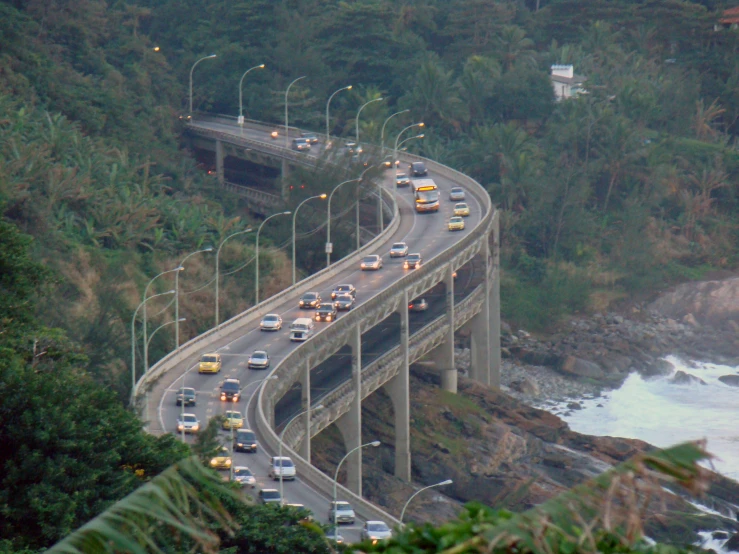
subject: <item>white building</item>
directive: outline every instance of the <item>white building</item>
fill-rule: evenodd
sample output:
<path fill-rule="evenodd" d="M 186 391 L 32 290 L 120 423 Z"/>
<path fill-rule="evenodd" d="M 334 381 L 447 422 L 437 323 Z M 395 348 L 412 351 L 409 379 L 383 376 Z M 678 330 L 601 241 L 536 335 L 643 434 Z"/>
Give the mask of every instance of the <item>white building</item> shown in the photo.
<path fill-rule="evenodd" d="M 574 74 L 574 65 L 551 65 L 551 78 L 554 89 L 555 96 L 558 101 L 582 94 L 587 93 L 582 84 L 588 79 L 585 77 Z"/>

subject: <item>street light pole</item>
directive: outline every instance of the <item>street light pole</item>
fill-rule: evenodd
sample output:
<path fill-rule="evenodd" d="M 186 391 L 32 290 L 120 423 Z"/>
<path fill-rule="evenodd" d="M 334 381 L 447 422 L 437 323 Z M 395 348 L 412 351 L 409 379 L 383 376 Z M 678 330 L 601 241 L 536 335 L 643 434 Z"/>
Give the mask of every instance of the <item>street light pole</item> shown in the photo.
<path fill-rule="evenodd" d="M 147 301 L 160 296 L 171 294 L 175 294 L 174 289 L 166 292 L 153 295 L 143 300 L 138 306 L 134 312 L 131 323 L 131 371 L 132 381 L 131 402 L 132 406 L 135 397 L 136 379 L 136 371 L 135 367 L 136 363 L 135 352 L 135 346 L 136 342 L 135 337 L 135 323 L 136 317 L 140 308 L 145 305 Z"/>
<path fill-rule="evenodd" d="M 399 132 L 396 138 L 395 143 L 394 150 L 393 159 L 392 163 L 395 164 L 397 160 L 397 154 L 399 138 L 405 131 L 414 127 L 424 127 L 424 122 L 413 124 L 406 127 Z"/>
<path fill-rule="evenodd" d="M 179 271 L 175 273 L 175 338 L 176 348 L 180 348 L 179 327 L 179 320 L 180 322 L 179 313 Z M 196 254 L 206 252 L 210 252 L 213 250 L 211 246 L 207 248 L 190 253 L 182 260 L 179 266 L 184 269 L 184 262 L 190 257 Z"/>
<path fill-rule="evenodd" d="M 283 487 L 283 476 L 282 455 L 283 437 L 289 425 L 299 417 L 310 411 L 318 411 L 324 408 L 323 404 L 318 404 L 317 406 L 310 408 L 310 407 L 300 412 L 291 418 L 285 425 L 279 436 L 279 440 L 278 457 L 280 466 L 280 476 L 279 480 L 281 504 L 284 504 Z M 310 440 L 310 429 L 306 429 L 306 440 Z"/>
<path fill-rule="evenodd" d="M 359 143 L 359 117 L 363 109 L 368 105 L 372 103 L 384 100 L 385 99 L 381 97 L 369 101 L 362 105 L 359 109 L 356 116 L 355 121 L 355 140 L 358 149 Z"/>
<path fill-rule="evenodd" d="M 454 482 L 450 479 L 447 480 L 431 485 L 422 488 L 415 492 L 408 500 L 405 504 L 403 508 L 399 520 L 402 527 L 403 524 L 403 519 L 406 509 L 415 496 L 426 490 L 434 487 L 450 485 Z"/>
<path fill-rule="evenodd" d="M 174 320 L 163 324 L 158 327 L 152 332 L 147 341 L 147 348 L 145 349 L 144 374 L 145 374 L 149 371 L 148 354 L 148 346 L 156 333 L 161 329 L 167 326 L 178 322 L 182 322 L 186 321 L 186 318 L 179 318 L 178 320 Z"/>
<path fill-rule="evenodd" d="M 380 166 L 369 166 L 363 171 L 358 180 L 359 182 L 356 191 L 357 198 L 356 199 L 356 249 L 357 251 L 361 248 L 360 231 L 360 218 L 359 195 L 359 185 L 363 179 L 366 173 L 372 169 Z"/>
<path fill-rule="evenodd" d="M 288 131 L 289 127 L 288 122 L 288 96 L 290 88 L 294 84 L 298 81 L 305 78 L 307 76 L 301 76 L 290 83 L 287 88 L 285 92 L 285 148 L 288 148 L 289 144 L 288 135 Z"/>
<path fill-rule="evenodd" d="M 381 155 L 380 157 L 381 161 L 384 160 L 384 136 L 385 128 L 390 119 L 400 114 L 406 113 L 410 111 L 410 109 L 406 109 L 401 111 L 400 111 L 393 114 L 388 117 L 383 124 L 381 132 Z"/>
<path fill-rule="evenodd" d="M 147 307 L 144 303 L 143 310 L 143 329 L 144 351 L 144 357 L 147 357 L 148 344 L 147 323 Z M 162 272 L 151 279 L 145 288 L 143 299 L 147 299 L 149 288 L 157 278 L 166 274 L 174 272 L 178 273 L 184 270 L 184 267 L 178 266 L 176 268 Z M 175 292 L 176 295 L 176 289 Z"/>
<path fill-rule="evenodd" d="M 351 90 L 353 85 L 350 85 L 339 89 L 332 93 L 329 98 L 326 105 L 326 133 L 325 148 L 329 148 L 330 134 L 329 113 L 329 109 L 330 103 L 334 96 L 339 92 L 346 90 Z"/>
<path fill-rule="evenodd" d="M 244 77 L 246 77 L 246 74 L 255 69 L 264 69 L 264 64 L 259 64 L 261 65 L 256 65 L 247 69 L 241 77 L 241 79 L 239 82 L 239 118 L 236 120 L 239 125 L 240 130 L 244 130 L 244 114 L 242 98 L 242 86 L 244 82 Z"/>
<path fill-rule="evenodd" d="M 215 291 L 215 327 L 219 327 L 220 322 L 219 317 L 219 258 L 221 250 L 224 244 L 231 238 L 238 235 L 248 233 L 253 230 L 249 227 L 248 229 L 237 232 L 230 235 L 221 241 L 217 250 L 216 259 Z"/>
<path fill-rule="evenodd" d="M 331 200 L 333 195 L 339 187 L 347 183 L 359 181 L 359 178 L 349 180 L 345 181 L 335 186 L 329 195 L 328 200 L 327 230 L 327 240 L 326 247 L 327 263 L 327 267 L 330 267 L 331 252 L 329 251 L 332 247 L 331 242 Z"/>
<path fill-rule="evenodd" d="M 193 106 L 193 72 L 196 66 L 203 60 L 208 59 L 214 58 L 218 55 L 212 54 L 199 59 L 195 62 L 191 68 L 189 79 L 189 112 L 192 116 Z"/>
<path fill-rule="evenodd" d="M 293 212 L 289 211 L 277 213 L 266 218 L 260 225 L 257 232 L 256 239 L 256 247 L 255 260 L 256 264 L 255 271 L 255 305 L 259 303 L 259 239 L 262 228 L 267 221 L 274 217 L 281 215 L 289 215 Z"/>
<path fill-rule="evenodd" d="M 292 284 L 294 285 L 296 282 L 296 220 L 298 212 L 301 206 L 310 200 L 318 198 L 323 199 L 327 199 L 326 193 L 318 195 L 309 197 L 304 200 L 298 205 L 293 214 L 292 227 L 292 236 L 293 240 L 292 249 Z"/>
<path fill-rule="evenodd" d="M 377 440 L 358 446 L 349 451 L 340 461 L 337 466 L 334 477 L 333 490 L 333 524 L 335 529 L 337 526 L 337 511 L 336 507 L 337 499 L 337 491 L 338 477 L 341 466 L 343 463 L 352 453 L 365 447 L 371 446 L 376 447 L 380 446 L 381 442 Z"/>

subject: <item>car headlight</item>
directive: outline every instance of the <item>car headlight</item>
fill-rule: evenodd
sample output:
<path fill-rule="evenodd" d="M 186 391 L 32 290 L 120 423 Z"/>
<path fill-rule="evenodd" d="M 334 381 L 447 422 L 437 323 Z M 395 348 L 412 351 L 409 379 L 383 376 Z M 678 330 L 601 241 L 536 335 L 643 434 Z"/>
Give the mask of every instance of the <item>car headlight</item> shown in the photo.
<path fill-rule="evenodd" d="M 212 466 L 216 466 L 217 465 L 217 461 L 216 459 L 212 459 L 210 462 L 211 467 Z"/>
<path fill-rule="evenodd" d="M 226 398 L 226 394 L 225 393 L 221 393 L 221 399 L 225 399 Z"/>
<path fill-rule="evenodd" d="M 326 319 L 329 323 L 331 321 L 332 317 L 333 316 L 328 315 L 327 317 L 326 315 Z"/>
<path fill-rule="evenodd" d="M 229 458 L 230 459 L 226 459 L 225 464 L 226 465 L 230 466 L 231 464 L 231 459 Z"/>
<path fill-rule="evenodd" d="M 178 431 L 182 431 L 183 429 L 183 425 L 179 424 L 178 423 L 177 429 Z"/>
<path fill-rule="evenodd" d="M 199 429 L 199 425 L 197 424 L 192 427 L 193 432 L 194 431 L 198 431 Z"/>

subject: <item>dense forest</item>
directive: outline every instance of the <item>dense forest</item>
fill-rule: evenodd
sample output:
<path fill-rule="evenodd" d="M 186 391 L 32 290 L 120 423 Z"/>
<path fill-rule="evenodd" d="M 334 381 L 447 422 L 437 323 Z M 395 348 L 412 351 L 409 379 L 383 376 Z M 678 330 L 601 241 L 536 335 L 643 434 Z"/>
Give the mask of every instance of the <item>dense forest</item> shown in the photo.
<path fill-rule="evenodd" d="M 244 116 L 280 123 L 285 86 L 298 76 L 306 76 L 291 93 L 291 123 L 322 131 L 326 97 L 343 86 L 354 85 L 332 102 L 332 133 L 351 135 L 358 105 L 381 96 L 361 114 L 363 140 L 379 142 L 382 122 L 393 112 L 411 110 L 391 121 L 390 135 L 409 123 L 424 121 L 426 135 L 408 148 L 473 176 L 487 189 L 502 213 L 503 317 L 534 330 L 545 330 L 571 312 L 605 309 L 612 302 L 649 293 L 668 284 L 737 265 L 739 157 L 739 33 L 720 24 L 722 11 L 737 4 L 712 0 L 324 0 L 2 0 L 0 4 L 0 366 L 0 451 L 0 536 L 10 547 L 46 547 L 186 454 L 176 443 L 144 436 L 136 419 L 122 408 L 129 393 L 128 332 L 130 320 L 149 279 L 252 223 L 243 201 L 221 190 L 184 147 L 182 119 L 188 104 L 188 75 L 194 60 L 215 52 L 218 57 L 198 66 L 193 96 L 195 110 L 238 115 L 238 82 L 245 69 L 265 63 L 244 82 Z M 190 257 L 181 280 L 184 339 L 210 327 L 213 315 L 213 253 Z M 273 293 L 287 284 L 285 255 L 279 248 L 287 223 L 276 223 L 265 235 L 265 270 Z M 552 64 L 571 64 L 586 80 L 584 95 L 556 103 L 549 73 Z M 224 278 L 225 312 L 229 316 L 251 305 L 253 282 L 241 271 Z M 236 271 L 251 257 L 253 240 L 230 242 L 222 263 Z M 152 361 L 173 348 L 172 333 L 161 332 L 152 343 Z M 156 326 L 172 321 L 171 305 L 159 304 Z M 99 444 L 120 436 L 119 448 L 101 453 Z M 172 288 L 171 275 L 155 283 L 157 293 Z M 58 478 L 67 462 L 80 480 Z M 317 187 L 324 175 L 303 175 L 309 187 Z M 315 270 L 312 259 L 302 259 L 303 271 Z M 38 420 L 56 423 L 37 430 Z"/>

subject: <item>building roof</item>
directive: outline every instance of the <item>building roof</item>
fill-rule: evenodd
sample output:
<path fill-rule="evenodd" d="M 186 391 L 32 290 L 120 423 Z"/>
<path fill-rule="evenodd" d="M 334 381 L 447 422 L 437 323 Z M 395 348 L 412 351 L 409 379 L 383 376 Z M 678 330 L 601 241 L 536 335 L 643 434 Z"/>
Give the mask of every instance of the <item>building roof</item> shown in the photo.
<path fill-rule="evenodd" d="M 575 75 L 571 78 L 555 75 L 551 75 L 551 80 L 558 83 L 574 85 L 581 84 L 587 80 L 587 77 L 579 75 Z"/>
<path fill-rule="evenodd" d="M 723 11 L 722 17 L 719 20 L 720 23 L 725 24 L 735 24 L 739 23 L 739 7 L 735 7 Z"/>

